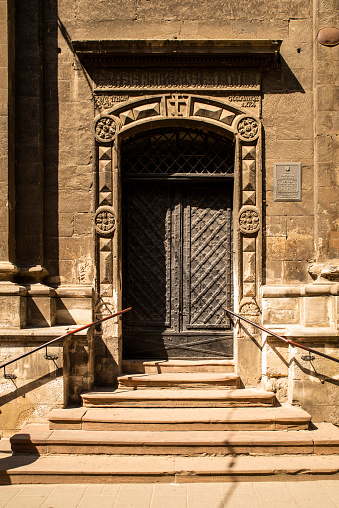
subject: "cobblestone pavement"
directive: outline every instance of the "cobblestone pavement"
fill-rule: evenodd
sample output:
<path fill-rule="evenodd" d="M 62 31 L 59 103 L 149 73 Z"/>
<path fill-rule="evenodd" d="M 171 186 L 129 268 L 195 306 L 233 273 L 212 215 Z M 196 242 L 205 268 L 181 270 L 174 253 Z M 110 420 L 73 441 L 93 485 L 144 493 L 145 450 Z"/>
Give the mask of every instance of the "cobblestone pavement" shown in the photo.
<path fill-rule="evenodd" d="M 185 484 L 98 484 L 85 485 L 81 484 L 61 485 L 10 485 L 0 486 L 0 508 L 150 508 L 250 508 L 330 508 L 339 507 L 339 480 L 316 480 L 318 481 L 268 482 L 193 483 Z"/>

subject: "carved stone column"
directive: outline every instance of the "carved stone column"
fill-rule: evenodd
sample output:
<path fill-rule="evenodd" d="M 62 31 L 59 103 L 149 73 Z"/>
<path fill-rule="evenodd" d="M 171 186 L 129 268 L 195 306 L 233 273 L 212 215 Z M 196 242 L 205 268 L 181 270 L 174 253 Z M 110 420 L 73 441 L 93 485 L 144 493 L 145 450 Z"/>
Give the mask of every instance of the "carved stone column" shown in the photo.
<path fill-rule="evenodd" d="M 116 289 L 117 271 L 113 258 L 117 259 L 117 211 L 118 201 L 116 180 L 113 183 L 113 168 L 117 168 L 117 163 L 115 142 L 119 124 L 118 120 L 114 116 L 106 115 L 95 119 L 95 135 L 97 143 L 97 200 L 94 221 L 96 238 L 97 260 L 97 299 L 95 313 L 98 319 L 120 310 Z M 108 320 L 96 331 L 95 340 L 95 380 L 96 384 L 113 385 L 121 369 L 121 352 L 118 321 Z"/>
<path fill-rule="evenodd" d="M 238 119 L 236 128 L 239 147 L 238 152 L 239 177 L 237 184 L 237 200 L 235 212 L 235 228 L 237 232 L 238 274 L 238 312 L 255 322 L 259 322 L 259 289 L 261 281 L 262 231 L 262 200 L 260 124 L 258 120 L 252 117 L 244 115 Z M 261 335 L 254 327 L 240 323 L 238 333 L 236 349 L 238 369 L 243 381 L 247 385 L 255 385 L 260 381 L 261 373 Z"/>

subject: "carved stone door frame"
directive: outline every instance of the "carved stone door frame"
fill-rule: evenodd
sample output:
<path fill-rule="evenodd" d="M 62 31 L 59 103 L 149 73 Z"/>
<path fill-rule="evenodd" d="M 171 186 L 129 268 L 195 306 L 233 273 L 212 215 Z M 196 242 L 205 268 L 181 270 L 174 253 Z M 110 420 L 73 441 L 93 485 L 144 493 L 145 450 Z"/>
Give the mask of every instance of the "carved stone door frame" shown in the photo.
<path fill-rule="evenodd" d="M 97 175 L 96 198 L 96 209 L 94 218 L 97 250 L 97 286 L 98 302 L 96 310 L 98 314 L 107 311 L 120 309 L 122 300 L 121 291 L 122 255 L 121 242 L 121 203 L 120 144 L 122 140 L 149 129 L 179 126 L 215 132 L 231 139 L 235 144 L 235 162 L 233 212 L 234 278 L 234 310 L 258 320 L 259 310 L 258 304 L 262 273 L 262 140 L 260 120 L 245 110 L 237 107 L 223 99 L 183 93 L 170 93 L 135 98 L 121 103 L 104 111 L 95 118 L 94 125 L 96 144 L 96 163 Z M 239 372 L 248 371 L 247 355 L 251 355 L 251 343 L 241 329 L 237 329 L 235 335 L 235 355 Z M 121 365 L 121 325 L 117 322 L 105 331 L 116 343 L 117 366 Z M 261 370 L 260 361 L 258 356 L 258 367 L 248 379 L 255 379 Z"/>

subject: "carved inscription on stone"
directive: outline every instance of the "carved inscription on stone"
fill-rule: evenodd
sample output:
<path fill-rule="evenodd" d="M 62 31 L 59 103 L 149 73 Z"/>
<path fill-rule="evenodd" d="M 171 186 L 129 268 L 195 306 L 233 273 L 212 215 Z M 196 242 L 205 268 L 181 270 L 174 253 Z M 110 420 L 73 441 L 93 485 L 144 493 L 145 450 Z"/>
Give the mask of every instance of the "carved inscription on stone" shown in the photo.
<path fill-rule="evenodd" d="M 104 116 L 97 121 L 95 127 L 95 131 L 96 137 L 99 142 L 110 142 L 114 140 L 117 127 L 114 118 L 108 116 Z"/>
<path fill-rule="evenodd" d="M 94 95 L 94 99 L 95 107 L 101 111 L 109 108 L 114 106 L 117 103 L 126 101 L 129 99 L 129 95 Z"/>
<path fill-rule="evenodd" d="M 260 219 L 257 210 L 253 207 L 246 206 L 240 210 L 239 219 L 239 228 L 242 233 L 247 234 L 255 233 L 259 230 L 260 226 Z"/>
<path fill-rule="evenodd" d="M 257 106 L 259 104 L 260 100 L 260 96 L 256 95 L 229 95 L 227 98 L 228 101 L 237 103 L 237 105 L 243 108 L 253 108 Z"/>
<path fill-rule="evenodd" d="M 115 229 L 116 223 L 115 215 L 112 207 L 106 206 L 102 206 L 97 209 L 94 220 L 97 233 L 101 235 L 106 236 L 112 235 Z"/>
<path fill-rule="evenodd" d="M 257 137 L 259 128 L 258 126 L 258 122 L 253 118 L 249 117 L 245 117 L 240 120 L 237 127 L 239 135 L 244 139 L 247 140 L 251 140 Z"/>
<path fill-rule="evenodd" d="M 219 69 L 201 68 L 166 68 L 146 69 L 142 68 L 110 69 L 97 69 L 94 73 L 94 80 L 97 90 L 108 89 L 127 90 L 150 89 L 164 90 L 175 89 L 189 90 L 208 89 L 226 90 L 231 89 L 256 90 L 260 90 L 260 81 L 258 72 L 250 69 L 227 69 L 223 70 Z"/>

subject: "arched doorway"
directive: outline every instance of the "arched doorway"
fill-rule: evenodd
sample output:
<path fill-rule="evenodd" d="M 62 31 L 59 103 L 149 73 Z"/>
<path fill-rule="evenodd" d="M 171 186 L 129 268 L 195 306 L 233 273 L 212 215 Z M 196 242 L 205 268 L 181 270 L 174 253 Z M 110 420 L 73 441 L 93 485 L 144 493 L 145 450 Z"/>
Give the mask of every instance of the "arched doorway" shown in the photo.
<path fill-rule="evenodd" d="M 234 162 L 234 143 L 226 138 L 214 133 L 180 127 L 166 128 L 146 131 L 124 140 L 121 145 L 120 158 L 122 185 L 122 238 L 123 242 L 122 271 L 123 300 L 125 304 L 133 307 L 133 312 L 123 320 L 123 357 L 144 359 L 233 357 L 233 334 L 223 312 L 223 306 L 233 307 L 232 224 Z"/>

